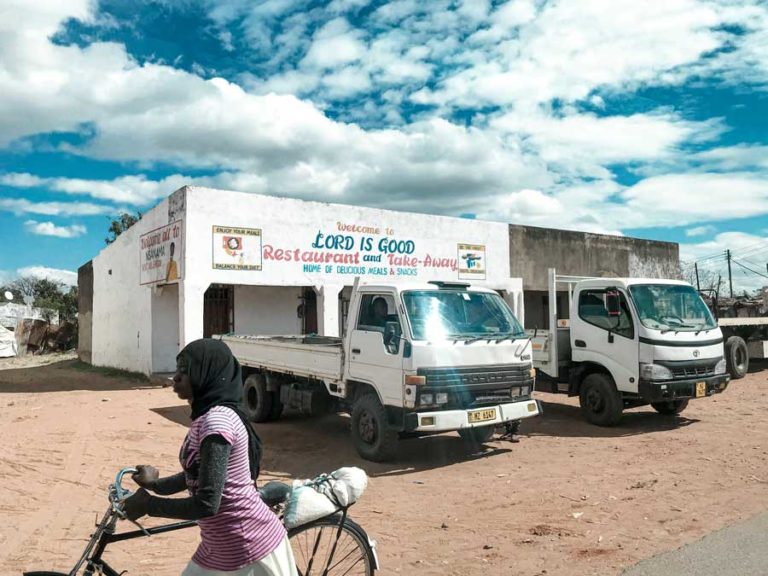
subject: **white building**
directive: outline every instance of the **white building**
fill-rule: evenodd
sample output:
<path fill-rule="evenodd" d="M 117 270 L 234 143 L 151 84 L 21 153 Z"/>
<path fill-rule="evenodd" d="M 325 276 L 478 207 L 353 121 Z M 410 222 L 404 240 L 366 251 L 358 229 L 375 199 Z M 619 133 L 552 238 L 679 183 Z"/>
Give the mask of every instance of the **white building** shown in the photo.
<path fill-rule="evenodd" d="M 352 284 L 357 275 L 364 281 L 395 283 L 417 280 L 465 280 L 500 291 L 520 319 L 523 315 L 522 278 L 510 278 L 509 228 L 506 224 L 322 203 L 184 186 L 159 204 L 79 271 L 81 331 L 79 349 L 84 361 L 148 373 L 174 370 L 176 354 L 186 343 L 211 334 L 233 332 L 277 335 L 302 333 L 341 334 Z"/>

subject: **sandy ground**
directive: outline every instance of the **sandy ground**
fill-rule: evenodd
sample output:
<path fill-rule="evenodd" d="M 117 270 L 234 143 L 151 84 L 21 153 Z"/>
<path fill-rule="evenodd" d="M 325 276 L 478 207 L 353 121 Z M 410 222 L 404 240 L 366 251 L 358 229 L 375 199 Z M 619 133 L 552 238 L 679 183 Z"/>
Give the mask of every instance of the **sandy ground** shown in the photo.
<path fill-rule="evenodd" d="M 693 401 L 683 416 L 669 419 L 643 407 L 628 412 L 619 428 L 599 429 L 582 422 L 575 400 L 541 393 L 546 415 L 524 424 L 521 443 L 493 441 L 482 454 L 468 454 L 455 433 L 404 442 L 398 463 L 384 465 L 360 461 L 350 444 L 347 418 L 339 416 L 309 419 L 290 417 L 257 427 L 267 446 L 262 479 L 308 477 L 345 465 L 363 466 L 371 476 L 369 490 L 350 513 L 377 541 L 383 574 L 470 575 L 614 575 L 638 561 L 695 540 L 714 530 L 768 509 L 768 366 L 761 367 L 718 397 Z M 0 538 L 0 574 L 16 574 L 29 569 L 71 569 L 96 519 L 106 508 L 106 487 L 119 467 L 151 462 L 170 474 L 177 470 L 177 452 L 188 425 L 188 410 L 168 388 L 76 369 L 72 360 L 62 360 L 40 367 L 13 367 L 13 362 L 0 360 Z M 178 574 L 195 548 L 197 535 L 195 529 L 113 545 L 107 554 L 114 567 L 134 574 L 161 576 Z"/>

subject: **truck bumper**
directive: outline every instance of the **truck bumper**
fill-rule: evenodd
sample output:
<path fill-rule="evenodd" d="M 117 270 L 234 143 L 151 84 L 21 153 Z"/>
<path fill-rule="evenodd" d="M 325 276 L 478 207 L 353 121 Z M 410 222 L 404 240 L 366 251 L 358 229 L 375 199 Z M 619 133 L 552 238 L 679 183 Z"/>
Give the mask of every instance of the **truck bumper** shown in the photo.
<path fill-rule="evenodd" d="M 731 377 L 726 374 L 704 378 L 668 381 L 648 381 L 640 380 L 638 388 L 639 395 L 647 402 L 660 402 L 678 399 L 693 399 L 701 397 L 707 397 L 724 391 L 727 387 Z"/>
<path fill-rule="evenodd" d="M 489 426 L 530 417 L 536 416 L 542 413 L 542 409 L 538 401 L 534 399 L 465 410 L 451 410 L 408 413 L 404 415 L 404 432 L 438 432 L 453 431 L 466 428 Z M 491 410 L 495 410 L 495 417 L 475 422 L 470 422 L 471 415 L 482 413 Z"/>

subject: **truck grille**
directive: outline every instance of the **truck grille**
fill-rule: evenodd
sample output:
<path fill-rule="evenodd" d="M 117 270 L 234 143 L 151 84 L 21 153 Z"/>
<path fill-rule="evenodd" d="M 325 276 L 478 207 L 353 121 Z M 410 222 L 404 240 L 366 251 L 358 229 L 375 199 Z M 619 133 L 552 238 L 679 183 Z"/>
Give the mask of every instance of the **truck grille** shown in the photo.
<path fill-rule="evenodd" d="M 666 367 L 672 372 L 674 379 L 690 379 L 704 377 L 714 376 L 716 365 L 719 359 L 710 359 L 706 360 L 677 362 L 668 361 L 668 362 L 657 362 Z"/>
<path fill-rule="evenodd" d="M 419 387 L 420 393 L 447 392 L 449 397 L 447 408 L 467 408 L 528 399 L 530 394 L 520 396 L 520 387 L 527 386 L 530 392 L 533 388 L 534 381 L 530 376 L 530 365 L 498 365 L 494 366 L 435 368 L 421 368 L 416 374 L 426 376 L 426 385 Z"/>

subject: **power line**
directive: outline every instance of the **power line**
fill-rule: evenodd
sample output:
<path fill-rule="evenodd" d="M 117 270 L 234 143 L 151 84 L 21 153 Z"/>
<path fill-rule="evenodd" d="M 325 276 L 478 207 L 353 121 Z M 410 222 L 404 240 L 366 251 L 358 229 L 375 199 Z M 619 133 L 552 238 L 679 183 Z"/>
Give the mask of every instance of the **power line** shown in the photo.
<path fill-rule="evenodd" d="M 752 269 L 738 261 L 737 259 L 733 258 L 731 260 L 738 265 L 747 270 L 757 275 L 761 276 L 768 279 L 768 275 L 762 273 Z"/>

